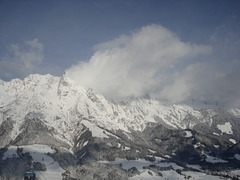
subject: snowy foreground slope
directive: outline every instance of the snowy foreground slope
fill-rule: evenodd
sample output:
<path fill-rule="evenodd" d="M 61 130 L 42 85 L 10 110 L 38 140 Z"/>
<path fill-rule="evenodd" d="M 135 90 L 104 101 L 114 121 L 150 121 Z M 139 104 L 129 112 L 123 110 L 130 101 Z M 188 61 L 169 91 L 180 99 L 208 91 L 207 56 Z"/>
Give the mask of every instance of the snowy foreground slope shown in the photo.
<path fill-rule="evenodd" d="M 58 162 L 54 161 L 54 159 L 46 154 L 47 153 L 55 153 L 55 151 L 48 146 L 44 145 L 40 145 L 34 144 L 33 145 L 17 146 L 10 146 L 6 152 L 4 154 L 3 160 L 14 157 L 20 157 L 24 154 L 29 152 L 30 156 L 34 159 L 31 159 L 35 162 L 41 162 L 46 168 L 46 170 L 44 171 L 37 171 L 36 174 L 39 180 L 40 179 L 60 179 L 62 178 L 61 174 L 65 171 L 60 167 Z M 20 153 L 16 150 L 18 149 L 22 149 L 22 152 Z"/>
<path fill-rule="evenodd" d="M 152 99 L 130 99 L 119 102 L 110 101 L 90 89 L 85 89 L 76 84 L 64 74 L 61 78 L 49 75 L 30 75 L 22 81 L 17 79 L 8 82 L 0 81 L 0 156 L 1 160 L 0 167 L 0 175 L 1 179 L 8 178 L 17 179 L 26 171 L 30 169 L 35 170 L 40 178 L 41 173 L 46 175 L 54 171 L 64 179 L 141 179 L 162 179 L 166 178 L 173 179 L 189 177 L 195 177 L 195 179 L 216 179 L 224 176 L 233 178 L 237 177 L 237 168 L 240 164 L 240 146 L 239 142 L 240 136 L 240 110 L 236 108 L 227 110 L 221 107 L 204 104 L 193 105 L 173 104 L 162 103 Z M 40 159 L 35 159 L 36 147 L 45 149 L 37 154 Z M 14 173 L 9 174 L 8 169 L 19 169 Z M 134 166 L 125 168 L 130 163 Z M 22 147 L 22 153 L 17 154 Z M 49 161 L 40 161 L 47 158 Z M 50 161 L 54 166 L 49 166 Z"/>

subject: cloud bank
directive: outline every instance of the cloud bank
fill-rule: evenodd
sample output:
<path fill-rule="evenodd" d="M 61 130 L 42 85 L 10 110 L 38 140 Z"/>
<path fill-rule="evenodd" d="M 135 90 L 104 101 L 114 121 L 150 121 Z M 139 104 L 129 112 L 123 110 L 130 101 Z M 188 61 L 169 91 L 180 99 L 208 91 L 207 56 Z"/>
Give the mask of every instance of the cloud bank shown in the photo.
<path fill-rule="evenodd" d="M 227 64 L 218 65 L 218 62 L 211 61 L 207 59 L 212 52 L 212 47 L 207 45 L 201 45 L 184 42 L 171 31 L 159 25 L 150 25 L 141 28 L 138 32 L 135 32 L 128 35 L 123 35 L 118 38 L 111 41 L 100 44 L 95 47 L 95 52 L 88 62 L 81 62 L 65 71 L 68 76 L 82 86 L 86 88 L 91 88 L 109 98 L 139 97 L 149 95 L 152 97 L 176 103 L 187 101 L 193 99 L 205 101 L 221 101 L 225 102 L 234 100 L 233 96 L 239 96 L 238 90 L 233 90 L 232 85 L 238 81 L 235 75 L 239 75 L 237 68 L 233 72 L 234 66 Z M 236 79 L 228 81 L 233 75 Z M 234 95 L 229 95 L 229 91 L 233 91 Z M 222 65 L 226 67 L 222 72 Z M 235 88 L 239 89 L 239 85 L 235 85 Z"/>

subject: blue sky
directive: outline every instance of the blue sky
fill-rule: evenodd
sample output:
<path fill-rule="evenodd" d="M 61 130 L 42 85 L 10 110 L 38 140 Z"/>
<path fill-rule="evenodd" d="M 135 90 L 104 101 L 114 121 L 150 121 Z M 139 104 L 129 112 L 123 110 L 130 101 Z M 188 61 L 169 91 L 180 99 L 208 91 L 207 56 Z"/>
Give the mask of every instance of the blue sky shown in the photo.
<path fill-rule="evenodd" d="M 82 84 L 88 88 L 93 86 L 98 91 L 104 94 L 108 94 L 102 84 L 105 84 L 106 76 L 111 76 L 115 66 L 109 62 L 119 62 L 118 64 L 124 64 L 119 58 L 126 54 L 127 49 L 139 50 L 138 44 L 134 43 L 128 48 L 128 44 L 136 40 L 135 37 L 141 38 L 140 43 L 145 44 L 144 39 L 152 42 L 155 38 L 150 36 L 153 32 L 157 36 L 166 35 L 165 40 L 171 42 L 171 46 L 164 44 L 159 38 L 154 47 L 160 47 L 156 52 L 166 50 L 163 54 L 171 59 L 162 60 L 159 55 L 161 63 L 156 63 L 152 61 L 153 67 L 145 70 L 154 74 L 144 74 L 150 78 L 136 85 L 139 91 L 136 95 L 142 95 L 146 93 L 155 94 L 161 94 L 160 98 L 176 101 L 182 101 L 181 97 L 186 96 L 185 100 L 190 98 L 194 92 L 203 100 L 209 97 L 213 97 L 211 93 L 206 94 L 206 87 L 210 88 L 212 93 L 218 89 L 226 86 L 234 88 L 224 89 L 229 96 L 230 91 L 235 97 L 240 95 L 235 89 L 239 87 L 239 78 L 240 36 L 240 0 L 126 0 L 54 0 L 50 1 L 44 0 L 39 1 L 35 0 L 0 0 L 0 79 L 8 81 L 14 78 L 24 79 L 28 74 L 37 73 L 44 74 L 49 73 L 60 77 L 67 70 L 73 79 L 83 74 L 93 78 L 110 68 L 109 74 L 99 78 L 101 85 L 97 86 L 88 79 L 88 83 Z M 141 81 L 135 77 L 145 69 L 141 65 L 147 66 L 147 60 L 135 61 L 138 57 L 129 53 L 123 62 L 137 62 L 130 65 L 125 63 L 133 73 L 126 72 L 126 79 L 120 78 L 119 84 L 125 81 L 126 87 L 133 82 Z M 202 73 L 195 74 L 196 78 L 191 80 L 186 80 L 188 76 L 193 76 L 191 68 L 202 68 Z M 100 63 L 102 68 L 95 69 L 92 64 L 97 61 L 104 62 L 101 58 L 109 59 L 106 65 Z M 171 53 L 179 54 L 179 49 L 175 49 L 171 52 L 171 47 L 179 46 L 182 51 L 176 60 L 169 57 Z M 131 96 L 135 93 L 123 93 L 127 91 L 132 92 L 137 90 L 131 88 L 120 91 L 118 96 Z M 147 43 L 143 50 L 144 54 L 155 54 L 151 50 L 152 43 Z M 177 93 L 173 90 L 179 87 L 177 82 L 183 82 L 182 93 Z M 211 77 L 208 83 L 196 77 L 207 75 Z M 218 100 L 224 94 L 221 90 L 213 100 Z M 224 79 L 223 85 L 216 79 L 215 74 Z M 147 88 L 141 86 L 147 82 L 154 80 Z M 163 70 L 163 62 L 169 63 L 167 67 L 172 67 Z M 119 89 L 117 83 L 106 85 Z M 187 84 L 192 81 L 197 81 L 199 85 Z M 186 88 L 193 90 L 185 94 Z M 101 71 L 97 74 L 92 76 L 92 72 Z M 230 97 L 223 101 L 233 101 Z M 166 78 L 164 82 L 156 80 Z M 109 81 L 117 82 L 116 78 Z M 155 86 L 151 85 L 156 83 L 161 85 Z M 113 49 L 120 49 L 117 53 Z M 154 70 L 153 66 L 160 67 Z M 127 79 L 133 79 L 130 83 Z M 132 66 L 141 67 L 137 69 Z M 154 58 L 149 55 L 149 59 Z M 119 74 L 117 78 L 123 75 Z"/>

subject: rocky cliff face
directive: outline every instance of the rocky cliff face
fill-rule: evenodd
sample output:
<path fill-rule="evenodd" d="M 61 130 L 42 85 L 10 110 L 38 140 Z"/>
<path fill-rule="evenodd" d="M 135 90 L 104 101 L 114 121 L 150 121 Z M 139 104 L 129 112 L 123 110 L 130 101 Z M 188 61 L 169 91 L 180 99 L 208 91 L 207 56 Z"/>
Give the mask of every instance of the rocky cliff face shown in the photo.
<path fill-rule="evenodd" d="M 98 179 L 100 168 L 109 168 L 108 174 L 100 175 L 103 177 L 113 176 L 122 179 L 141 173 L 136 171 L 127 171 L 122 168 L 107 164 L 102 164 L 97 171 L 88 170 L 96 166 L 93 162 L 100 161 L 112 161 L 118 158 L 132 160 L 136 160 L 142 158 L 153 162 L 155 156 L 160 157 L 164 157 L 171 161 L 185 165 L 189 163 L 201 165 L 203 169 L 211 169 L 212 162 L 208 162 L 210 156 L 222 158 L 228 162 L 226 166 L 221 163 L 221 167 L 230 166 L 234 168 L 240 161 L 233 157 L 239 153 L 240 123 L 239 114 L 239 109 L 233 109 L 227 110 L 218 106 L 212 106 L 204 104 L 198 105 L 169 104 L 160 102 L 152 99 L 143 99 L 133 98 L 119 102 L 110 101 L 90 89 L 85 89 L 76 84 L 64 74 L 62 77 L 56 77 L 49 75 L 30 75 L 22 81 L 17 79 L 10 82 L 0 82 L 0 147 L 5 148 L 10 145 L 47 144 L 58 151 L 52 155 L 66 171 L 64 175 L 65 179 L 70 178 L 95 177 Z M 120 169 L 115 175 L 113 169 Z M 2 155 L 6 152 L 3 150 Z"/>

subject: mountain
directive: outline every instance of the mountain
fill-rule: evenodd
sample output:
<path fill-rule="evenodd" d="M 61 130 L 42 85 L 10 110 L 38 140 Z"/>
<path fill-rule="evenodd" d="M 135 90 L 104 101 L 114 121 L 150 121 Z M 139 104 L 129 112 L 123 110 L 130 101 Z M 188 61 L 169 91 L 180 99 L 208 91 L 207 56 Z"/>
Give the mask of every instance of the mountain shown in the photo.
<path fill-rule="evenodd" d="M 27 76 L 24 80 L 15 79 L 9 82 L 0 81 L 0 163 L 0 177 L 16 179 L 20 177 L 23 172 L 30 169 L 40 172 L 48 172 L 48 164 L 34 160 L 35 155 L 28 146 L 37 147 L 42 144 L 49 147 L 55 151 L 43 151 L 37 157 L 47 158 L 42 154 L 46 153 L 58 163 L 63 170 L 61 175 L 63 179 L 138 179 L 168 178 L 168 173 L 178 178 L 193 177 L 201 177 L 201 174 L 212 174 L 216 177 L 238 177 L 233 172 L 240 164 L 240 110 L 236 108 L 226 109 L 220 106 L 201 103 L 181 104 L 171 104 L 148 98 L 131 98 L 120 101 L 109 100 L 90 89 L 85 89 L 74 82 L 65 73 L 61 78 L 50 75 L 40 75 L 36 74 Z M 17 169 L 14 175 L 9 174 L 9 169 Z M 22 162 L 21 166 L 13 162 Z M 10 153 L 10 149 L 14 149 L 14 153 Z M 130 163 L 132 167 L 125 166 Z"/>

